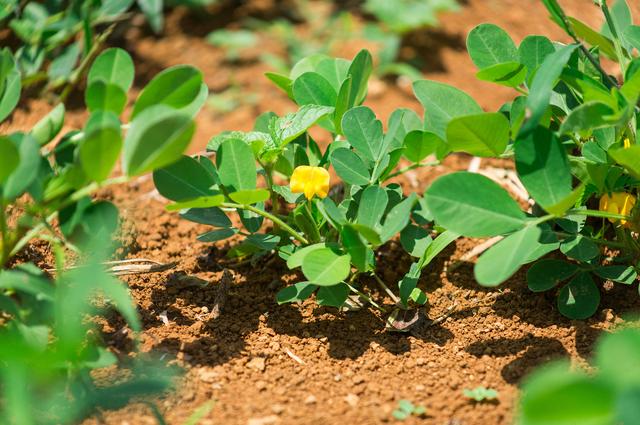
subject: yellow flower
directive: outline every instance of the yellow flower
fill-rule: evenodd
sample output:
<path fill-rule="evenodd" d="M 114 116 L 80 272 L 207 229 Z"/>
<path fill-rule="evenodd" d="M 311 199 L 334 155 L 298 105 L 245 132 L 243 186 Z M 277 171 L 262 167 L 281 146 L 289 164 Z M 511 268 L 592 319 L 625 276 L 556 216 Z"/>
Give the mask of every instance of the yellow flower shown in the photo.
<path fill-rule="evenodd" d="M 623 192 L 615 192 L 610 195 L 606 194 L 600 198 L 599 207 L 600 211 L 606 211 L 612 213 L 624 215 L 631 215 L 631 212 L 635 205 L 637 200 L 634 195 Z M 626 220 L 620 220 L 621 224 L 626 227 L 631 227 L 631 223 Z M 608 218 L 610 222 L 614 223 L 618 221 L 617 219 Z"/>
<path fill-rule="evenodd" d="M 324 167 L 298 166 L 294 170 L 290 180 L 290 188 L 293 193 L 303 193 L 308 200 L 312 199 L 315 194 L 320 198 L 324 198 L 328 195 L 330 178 L 328 171 Z"/>
<path fill-rule="evenodd" d="M 626 149 L 631 147 L 631 143 L 629 138 L 625 138 L 623 142 L 623 147 Z"/>

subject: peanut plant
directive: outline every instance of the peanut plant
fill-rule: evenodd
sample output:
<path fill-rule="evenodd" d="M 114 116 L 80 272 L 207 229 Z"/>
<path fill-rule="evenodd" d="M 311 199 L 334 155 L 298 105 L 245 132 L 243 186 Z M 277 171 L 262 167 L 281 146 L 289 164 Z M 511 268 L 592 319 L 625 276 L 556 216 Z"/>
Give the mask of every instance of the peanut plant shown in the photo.
<path fill-rule="evenodd" d="M 566 14 L 555 0 L 544 0 L 553 20 L 562 27 L 573 40 L 570 44 L 555 43 L 543 36 L 527 36 L 518 47 L 504 30 L 492 24 L 482 24 L 471 31 L 467 40 L 469 54 L 477 67 L 479 79 L 513 88 L 519 94 L 496 112 L 484 112 L 469 95 L 453 87 L 430 81 L 416 83 L 416 94 L 427 110 L 426 120 L 429 131 L 445 143 L 449 151 L 464 152 L 478 157 L 514 159 L 517 176 L 528 193 L 531 207 L 523 210 L 504 188 L 483 175 L 466 172 L 453 173 L 437 179 L 425 193 L 426 204 L 439 226 L 468 237 L 504 237 L 501 241 L 481 255 L 474 267 L 475 278 L 482 286 L 495 287 L 504 282 L 525 264 L 531 264 L 527 274 L 528 287 L 535 292 L 556 291 L 558 308 L 563 315 L 573 319 L 584 319 L 594 314 L 600 302 L 599 282 L 607 280 L 626 285 L 636 283 L 640 250 L 637 234 L 640 227 L 639 212 L 636 203 L 640 174 L 640 147 L 637 139 L 640 87 L 640 59 L 635 51 L 640 47 L 640 27 L 632 24 L 631 14 L 625 1 L 618 0 L 610 10 L 605 1 L 596 2 L 605 19 L 605 26 L 599 31 Z M 603 62 L 605 57 L 619 66 L 620 80 L 605 72 Z"/>
<path fill-rule="evenodd" d="M 106 314 L 115 307 L 133 332 L 141 331 L 140 320 L 125 286 L 105 271 L 101 263 L 111 255 L 112 235 L 118 227 L 118 209 L 110 202 L 93 200 L 90 196 L 100 188 L 127 181 L 176 161 L 187 147 L 194 132 L 193 118 L 207 98 L 208 90 L 199 71 L 191 66 L 178 66 L 162 71 L 142 89 L 126 121 L 123 117 L 128 92 L 134 79 L 133 61 L 123 49 L 111 48 L 98 55 L 88 72 L 85 102 L 90 115 L 83 128 L 59 135 L 64 126 L 65 106 L 60 102 L 29 131 L 0 135 L 0 310 L 4 319 L 0 330 L 0 389 L 3 397 L 0 422 L 11 424 L 42 424 L 75 423 L 99 409 L 122 407 L 132 397 L 163 391 L 170 386 L 173 372 L 147 356 L 139 355 L 125 366 L 102 342 L 100 335 L 87 317 Z M 17 105 L 21 95 L 20 74 L 15 58 L 7 48 L 0 51 L 0 121 L 5 120 Z M 20 252 L 35 239 L 47 240 L 56 259 L 55 278 L 23 260 Z M 129 377 L 115 384 L 98 383 L 91 375 L 92 370 L 117 365 L 129 370 Z M 69 267 L 65 259 L 67 251 L 80 258 L 78 267 Z M 119 161 L 123 175 L 112 176 Z"/>

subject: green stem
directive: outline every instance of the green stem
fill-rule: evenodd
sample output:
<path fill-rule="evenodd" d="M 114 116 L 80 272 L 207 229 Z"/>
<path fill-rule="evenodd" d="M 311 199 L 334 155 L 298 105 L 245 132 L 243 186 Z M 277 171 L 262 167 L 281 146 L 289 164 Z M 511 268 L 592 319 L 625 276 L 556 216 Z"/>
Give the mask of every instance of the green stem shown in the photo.
<path fill-rule="evenodd" d="M 256 208 L 251 205 L 246 205 L 234 203 L 228 203 L 226 202 L 221 204 L 221 207 L 226 208 L 231 208 L 242 209 L 253 212 L 266 218 L 270 220 L 284 230 L 301 243 L 306 245 L 309 244 L 308 240 L 279 218 L 276 216 L 266 211 Z"/>
<path fill-rule="evenodd" d="M 387 179 L 387 180 L 401 175 L 411 170 L 423 167 L 431 166 L 435 166 L 440 164 L 440 161 L 431 161 L 429 162 L 412 164 L 412 165 L 402 168 L 396 172 L 391 174 L 385 178 Z"/>
<path fill-rule="evenodd" d="M 390 289 L 378 275 L 374 272 L 373 271 L 372 275 L 377 282 L 381 287 L 391 298 L 394 302 L 394 303 L 398 303 L 401 301 L 400 300 Z"/>
<path fill-rule="evenodd" d="M 375 308 L 382 312 L 382 313 L 386 313 L 386 309 L 385 309 L 374 301 L 371 297 L 367 295 L 360 291 L 352 285 L 350 283 L 346 283 L 347 285 L 350 289 L 361 297 Z"/>
<path fill-rule="evenodd" d="M 64 103 L 87 69 L 92 64 L 93 60 L 97 55 L 102 45 L 106 40 L 114 29 L 115 25 L 110 25 L 104 32 L 97 36 L 93 45 L 76 70 L 72 74 L 67 84 L 60 95 L 59 100 L 60 103 Z"/>
<path fill-rule="evenodd" d="M 320 241 L 321 239 L 320 231 L 318 227 L 312 211 L 312 200 L 308 200 L 305 204 L 305 208 L 307 216 L 309 219 L 313 224 L 313 229 L 314 231 L 312 237 L 314 241 Z"/>
<path fill-rule="evenodd" d="M 620 40 L 620 35 L 616 26 L 615 22 L 612 17 L 609 10 L 606 0 L 600 0 L 600 7 L 604 15 L 612 36 L 616 53 L 619 59 L 619 63 L 621 70 L 621 74 L 624 76 L 625 73 L 626 63 L 625 57 Z"/>
<path fill-rule="evenodd" d="M 6 254 L 7 250 L 8 234 L 8 229 L 6 217 L 5 207 L 3 202 L 0 202 L 0 237 L 1 235 L 0 242 L 0 267 L 4 265 L 6 260 L 8 260 L 8 256 Z"/>
<path fill-rule="evenodd" d="M 600 245 L 607 246 L 614 248 L 628 248 L 627 244 L 599 239 L 590 237 L 581 234 L 582 237 Z M 573 237 L 577 236 L 575 234 L 563 232 L 555 232 L 556 235 L 567 238 Z"/>
<path fill-rule="evenodd" d="M 624 220 L 629 221 L 633 218 L 627 215 L 621 214 L 612 213 L 604 211 L 584 209 L 573 209 L 566 212 L 564 216 L 575 215 L 579 215 L 595 217 L 608 218 L 619 220 Z"/>

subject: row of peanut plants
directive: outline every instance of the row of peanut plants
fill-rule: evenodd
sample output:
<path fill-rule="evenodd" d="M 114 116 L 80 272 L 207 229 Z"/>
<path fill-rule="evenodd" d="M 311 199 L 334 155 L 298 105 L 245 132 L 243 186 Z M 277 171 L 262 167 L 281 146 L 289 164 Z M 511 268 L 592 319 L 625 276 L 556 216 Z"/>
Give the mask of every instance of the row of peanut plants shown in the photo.
<path fill-rule="evenodd" d="M 315 54 L 298 62 L 288 75 L 267 75 L 298 106 L 295 112 L 282 116 L 267 112 L 257 118 L 252 132 L 227 131 L 212 138 L 207 148 L 213 155 L 183 156 L 195 129 L 194 118 L 209 94 L 198 69 L 182 65 L 162 71 L 141 91 L 128 114 L 124 112 L 134 75 L 133 61 L 123 49 L 91 52 L 88 40 L 100 40 L 84 25 L 86 64 L 81 64 L 59 96 L 84 81 L 88 118 L 83 128 L 60 135 L 66 113 L 62 102 L 30 130 L 0 136 L 0 290 L 5 321 L 0 336 L 2 415 L 6 422 L 23 424 L 73 422 L 99 409 L 123 406 L 132 396 L 164 390 L 172 381 L 166 368 L 144 354 L 123 365 L 83 318 L 116 308 L 136 335 L 142 327 L 125 287 L 102 269 L 101 261 L 110 256 L 111 238 L 118 225 L 118 209 L 109 202 L 92 200 L 90 195 L 100 188 L 151 172 L 158 191 L 173 202 L 166 207 L 186 219 L 213 227 L 197 238 L 204 243 L 241 237 L 227 255 L 256 263 L 275 254 L 304 279 L 277 292 L 278 303 L 299 302 L 313 296 L 319 305 L 341 307 L 368 304 L 386 316 L 389 330 L 409 331 L 428 295 L 418 286 L 422 272 L 440 252 L 461 236 L 502 238 L 478 259 L 473 273 L 482 286 L 498 286 L 527 264 L 527 283 L 533 291 L 556 291 L 559 311 L 571 319 L 584 319 L 596 313 L 605 279 L 627 286 L 636 283 L 639 249 L 636 234 L 640 215 L 635 207 L 640 165 L 636 136 L 640 85 L 640 27 L 633 25 L 627 3 L 618 0 L 611 8 L 599 1 L 606 24 L 598 31 L 567 15 L 554 0 L 544 0 L 546 8 L 574 42 L 565 45 L 540 36 L 528 36 L 517 46 L 505 31 L 491 24 L 479 25 L 468 36 L 468 49 L 480 79 L 513 88 L 518 96 L 495 112 L 486 112 L 467 94 L 447 84 L 424 80 L 414 82 L 414 93 L 425 109 L 424 118 L 405 108 L 390 114 L 386 127 L 364 103 L 373 66 L 372 55 L 363 50 L 352 61 Z M 631 423 L 638 415 L 638 334 L 630 329 L 606 339 L 599 350 L 597 376 L 560 372 L 559 366 L 536 376 L 525 386 L 519 416 L 523 424 L 562 423 Z M 436 165 L 455 152 L 479 157 L 513 159 L 518 177 L 531 198 L 525 211 L 502 186 L 478 173 L 460 172 L 439 177 L 423 194 L 405 193 L 395 179 L 412 170 Z M 5 48 L 0 54 L 0 121 L 4 121 L 18 104 L 25 76 L 15 53 Z M 395 239 L 415 261 L 398 282 L 385 282 L 377 272 L 380 251 Z M 36 238 L 48 240 L 56 262 L 55 278 L 17 257 Z M 117 364 L 132 371 L 129 379 L 110 386 L 97 385 L 90 371 Z M 386 305 L 368 284 L 375 283 L 394 304 Z M 330 141 L 324 151 L 311 135 L 311 129 Z M 605 72 L 605 63 L 618 64 L 620 78 Z M 69 252 L 86 265 L 68 269 Z M 331 186 L 330 167 L 342 182 Z M 119 162 L 122 174 L 112 177 Z"/>

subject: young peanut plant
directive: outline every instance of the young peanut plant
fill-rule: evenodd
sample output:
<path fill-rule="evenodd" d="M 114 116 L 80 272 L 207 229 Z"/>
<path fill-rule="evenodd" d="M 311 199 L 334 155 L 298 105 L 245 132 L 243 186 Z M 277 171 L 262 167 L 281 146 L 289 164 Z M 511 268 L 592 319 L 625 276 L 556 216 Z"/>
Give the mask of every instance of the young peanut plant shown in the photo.
<path fill-rule="evenodd" d="M 204 242 L 212 242 L 236 235 L 243 235 L 243 241 L 228 252 L 231 257 L 258 257 L 276 252 L 285 260 L 290 269 L 300 269 L 305 279 L 280 291 L 276 297 L 280 303 L 304 300 L 315 293 L 319 305 L 342 307 L 352 293 L 382 309 L 363 289 L 360 278 L 371 276 L 396 303 L 399 309 L 408 309 L 410 304 L 424 304 L 427 296 L 416 286 L 422 268 L 455 237 L 448 231 L 433 242 L 427 226 L 431 220 L 422 199 L 415 194 L 405 195 L 398 184 L 388 180 L 411 169 L 435 163 L 424 160 L 441 147 L 437 140 L 422 131 L 423 123 L 414 112 L 400 108 L 391 115 L 386 134 L 372 109 L 361 105 L 367 93 L 367 81 L 372 70 L 371 55 L 363 50 L 351 61 L 315 55 L 300 61 L 287 76 L 272 74 L 267 75 L 299 106 L 299 111 L 280 117 L 270 112 L 259 116 L 252 132 L 226 132 L 212 138 L 207 149 L 215 154 L 215 162 L 204 156 L 193 158 L 184 156 L 179 162 L 154 172 L 154 182 L 162 195 L 175 202 L 166 208 L 181 211 L 182 218 L 216 227 L 197 238 Z M 395 294 L 376 273 L 376 250 L 400 233 L 403 247 L 417 260 L 406 277 L 399 284 L 399 295 Z M 333 140 L 323 152 L 308 131 L 314 125 L 330 133 Z M 331 187 L 329 167 L 342 179 L 342 184 Z M 395 171 L 402 157 L 410 161 L 412 165 Z M 232 213 L 238 214 L 240 227 L 227 216 Z M 264 225 L 265 219 L 271 223 L 271 228 Z"/>
<path fill-rule="evenodd" d="M 426 205 L 439 226 L 468 237 L 505 237 L 480 257 L 473 271 L 481 286 L 499 286 L 525 264 L 532 264 L 527 273 L 528 288 L 536 292 L 553 290 L 558 292 L 558 308 L 563 315 L 575 319 L 584 319 L 594 314 L 600 302 L 599 281 L 606 280 L 628 285 L 636 282 L 640 250 L 636 234 L 640 229 L 640 214 L 636 204 L 640 173 L 640 146 L 637 139 L 640 87 L 640 59 L 635 51 L 640 47 L 640 27 L 632 24 L 630 12 L 624 0 L 618 0 L 610 10 L 605 1 L 596 2 L 606 18 L 604 27 L 599 31 L 564 13 L 556 0 L 544 0 L 553 18 L 573 40 L 571 44 L 554 43 L 542 36 L 528 36 L 518 48 L 506 32 L 493 24 L 483 24 L 471 30 L 467 42 L 470 57 L 478 68 L 477 78 L 515 89 L 520 94 L 496 112 L 484 112 L 470 96 L 454 87 L 431 81 L 416 82 L 415 91 L 426 110 L 425 120 L 429 133 L 443 141 L 448 151 L 463 152 L 479 157 L 514 158 L 517 175 L 533 202 L 532 208 L 524 211 L 505 189 L 483 175 L 466 172 L 453 173 L 439 178 L 425 193 Z M 621 81 L 605 72 L 601 61 L 604 57 L 619 65 Z"/>
<path fill-rule="evenodd" d="M 139 332 L 141 324 L 126 288 L 99 264 L 109 256 L 113 234 L 118 225 L 118 209 L 108 201 L 92 201 L 90 195 L 101 187 L 128 180 L 175 162 L 186 148 L 194 131 L 193 117 L 206 100 L 208 90 L 198 69 L 187 66 L 177 66 L 159 73 L 140 93 L 127 120 L 122 117 L 134 73 L 133 61 L 124 50 L 115 48 L 103 51 L 89 69 L 85 99 L 90 115 L 83 128 L 57 137 L 63 127 L 65 114 L 64 104 L 58 104 L 29 131 L 0 135 L 0 310 L 4 318 L 0 331 L 0 389 L 3 401 L 0 411 L 0 422 L 11 424 L 43 424 L 76 423 L 96 410 L 122 407 L 131 397 L 163 391 L 171 384 L 171 375 L 166 368 L 140 355 L 130 364 L 130 378 L 113 385 L 98 384 L 91 374 L 92 370 L 118 364 L 116 356 L 104 347 L 97 332 L 87 318 L 116 308 L 133 332 Z M 21 88 L 17 62 L 7 48 L 0 52 L 0 122 L 8 117 L 19 101 Z M 18 253 L 34 238 L 48 241 L 56 258 L 56 278 L 52 278 L 30 263 L 16 265 Z M 85 264 L 66 270 L 63 247 L 75 251 Z M 124 175 L 112 177 L 119 159 Z"/>

